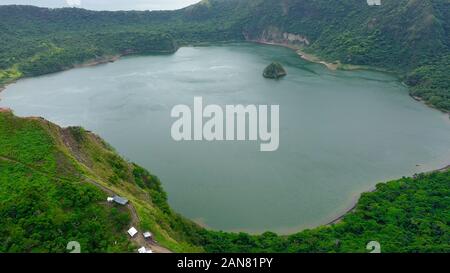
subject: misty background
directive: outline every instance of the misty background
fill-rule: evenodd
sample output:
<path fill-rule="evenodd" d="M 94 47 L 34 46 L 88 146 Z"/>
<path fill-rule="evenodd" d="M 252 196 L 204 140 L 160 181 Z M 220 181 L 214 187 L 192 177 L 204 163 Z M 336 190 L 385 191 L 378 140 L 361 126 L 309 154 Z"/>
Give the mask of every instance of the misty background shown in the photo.
<path fill-rule="evenodd" d="M 201 0 L 0 0 L 0 5 L 18 4 L 19 5 L 30 5 L 42 7 L 56 8 L 65 7 L 76 7 L 94 10 L 169 10 L 182 8 L 198 2 Z"/>

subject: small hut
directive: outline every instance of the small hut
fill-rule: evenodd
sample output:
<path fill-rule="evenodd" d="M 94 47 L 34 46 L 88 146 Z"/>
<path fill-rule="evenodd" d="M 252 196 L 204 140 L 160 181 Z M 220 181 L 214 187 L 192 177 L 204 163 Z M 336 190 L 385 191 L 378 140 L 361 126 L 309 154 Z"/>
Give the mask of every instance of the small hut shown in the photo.
<path fill-rule="evenodd" d="M 132 237 L 133 237 L 139 232 L 135 229 L 137 228 L 132 227 L 128 230 L 128 234 Z"/>
<path fill-rule="evenodd" d="M 147 240 L 151 239 L 152 237 L 152 233 L 148 231 L 147 231 L 143 233 L 144 238 Z"/>
<path fill-rule="evenodd" d="M 138 253 L 145 254 L 149 254 L 154 252 L 150 249 L 144 248 L 146 247 L 142 247 L 138 249 Z"/>

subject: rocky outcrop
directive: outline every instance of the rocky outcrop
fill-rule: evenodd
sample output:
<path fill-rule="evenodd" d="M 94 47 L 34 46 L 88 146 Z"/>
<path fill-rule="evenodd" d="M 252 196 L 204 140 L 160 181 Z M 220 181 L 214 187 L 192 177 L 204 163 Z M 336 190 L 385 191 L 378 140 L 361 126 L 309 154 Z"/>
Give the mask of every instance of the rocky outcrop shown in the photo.
<path fill-rule="evenodd" d="M 257 34 L 248 32 L 243 33 L 245 38 L 249 41 L 253 41 L 263 43 L 288 45 L 293 46 L 307 46 L 311 44 L 307 37 L 298 34 L 286 32 L 281 31 L 279 28 L 271 26 L 265 29 L 261 33 Z"/>
<path fill-rule="evenodd" d="M 278 79 L 287 75 L 286 71 L 280 63 L 274 62 L 265 68 L 263 75 L 266 78 L 274 79 Z"/>

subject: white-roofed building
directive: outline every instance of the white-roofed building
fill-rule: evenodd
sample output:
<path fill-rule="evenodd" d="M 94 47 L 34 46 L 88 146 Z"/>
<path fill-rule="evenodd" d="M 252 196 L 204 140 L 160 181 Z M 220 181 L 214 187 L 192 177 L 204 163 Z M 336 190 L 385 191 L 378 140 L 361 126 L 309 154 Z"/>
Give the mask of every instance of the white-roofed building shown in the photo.
<path fill-rule="evenodd" d="M 132 227 L 128 230 L 128 234 L 132 237 L 134 237 L 138 232 L 136 228 Z"/>
<path fill-rule="evenodd" d="M 381 0 L 367 0 L 367 4 L 371 6 L 380 6 L 381 4 Z"/>
<path fill-rule="evenodd" d="M 150 249 L 144 248 L 146 247 L 142 247 L 138 249 L 138 253 L 145 254 L 149 254 L 154 252 Z"/>

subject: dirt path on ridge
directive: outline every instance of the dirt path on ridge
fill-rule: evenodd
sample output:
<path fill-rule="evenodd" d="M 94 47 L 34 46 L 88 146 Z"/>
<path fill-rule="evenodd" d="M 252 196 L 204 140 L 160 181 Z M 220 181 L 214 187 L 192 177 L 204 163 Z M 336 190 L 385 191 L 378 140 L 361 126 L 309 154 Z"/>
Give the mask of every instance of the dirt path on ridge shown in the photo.
<path fill-rule="evenodd" d="M 138 232 L 131 240 L 139 246 L 143 246 L 150 249 L 155 253 L 172 253 L 171 251 L 161 246 L 152 240 L 146 240 L 143 235 L 142 232 Z M 26 167 L 50 179 L 59 179 L 59 180 L 71 182 L 71 180 L 62 177 L 54 176 L 44 171 L 40 170 L 33 166 L 29 164 L 24 163 L 14 159 L 6 156 L 0 155 L 0 160 L 12 162 Z M 138 227 L 140 223 L 140 220 L 137 213 L 135 208 L 130 202 L 125 206 L 130 212 L 132 217 L 131 226 Z M 111 196 L 117 195 L 113 191 L 90 178 L 84 177 L 84 181 L 95 186 L 104 192 Z"/>

